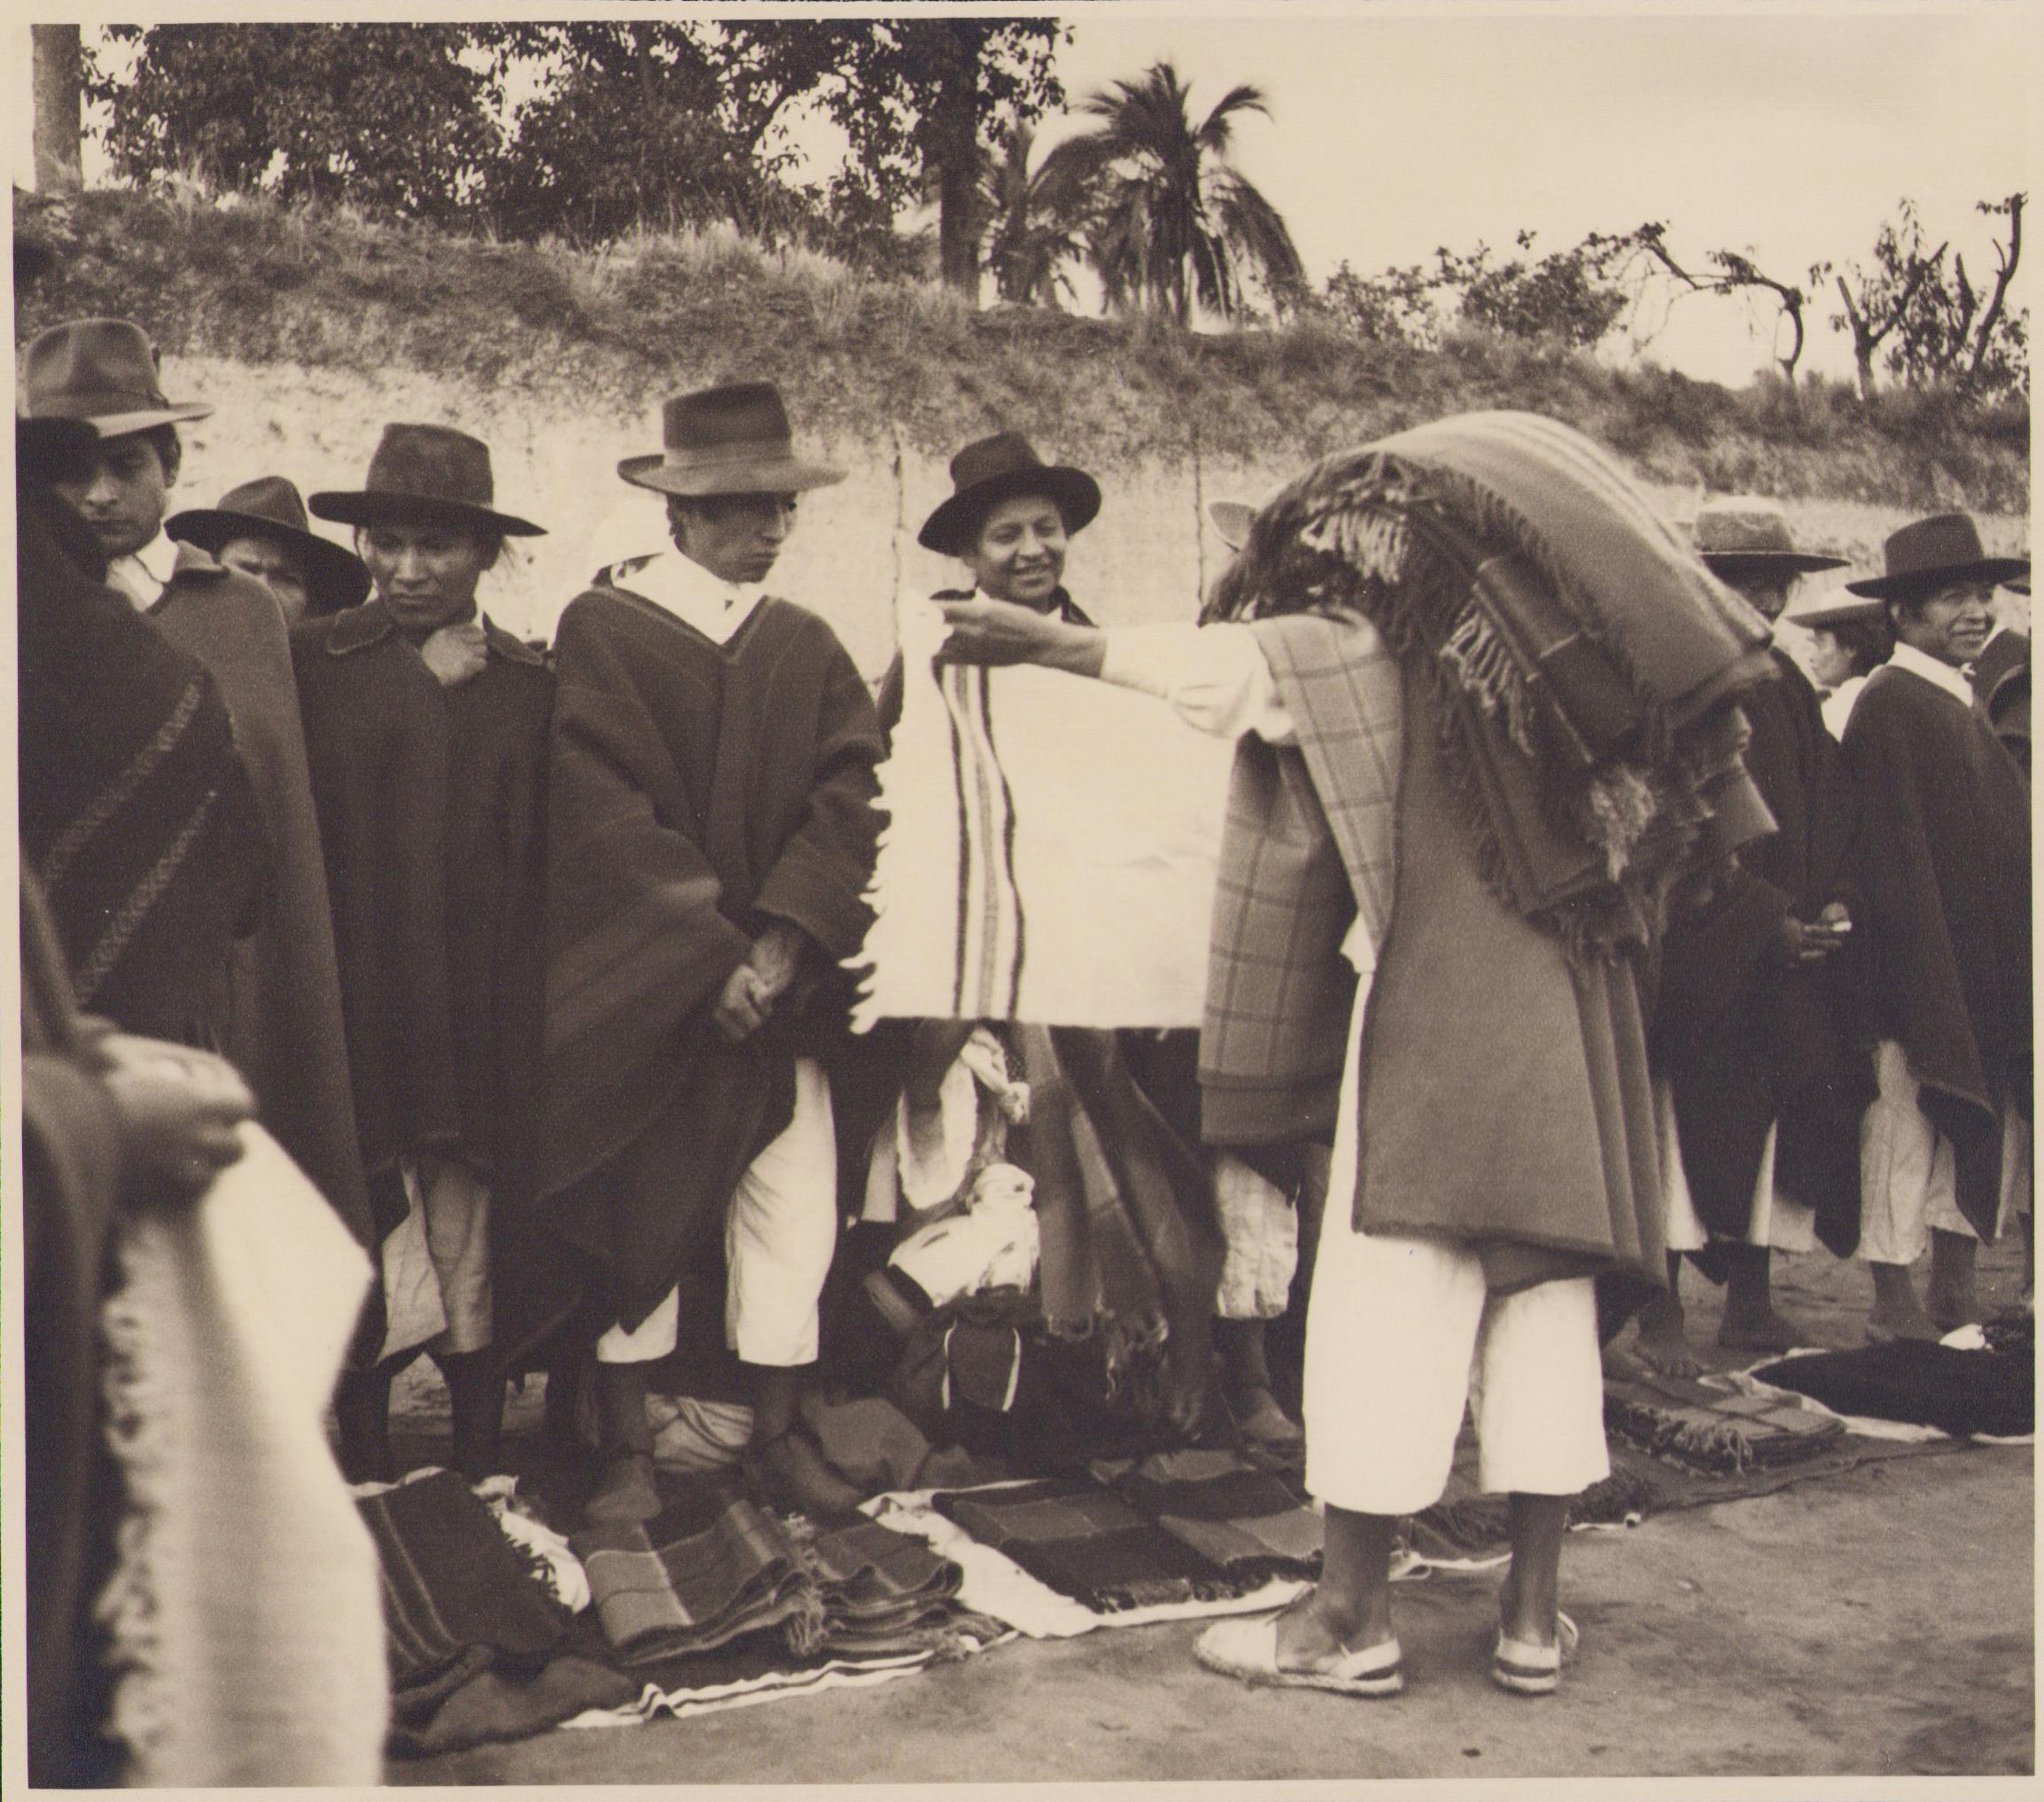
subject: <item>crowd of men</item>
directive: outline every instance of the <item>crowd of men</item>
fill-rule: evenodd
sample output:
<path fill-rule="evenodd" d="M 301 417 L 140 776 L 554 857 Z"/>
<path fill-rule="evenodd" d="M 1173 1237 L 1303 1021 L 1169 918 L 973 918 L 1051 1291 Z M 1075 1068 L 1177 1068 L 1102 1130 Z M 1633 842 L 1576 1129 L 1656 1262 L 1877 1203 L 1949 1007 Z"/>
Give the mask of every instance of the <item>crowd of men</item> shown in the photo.
<path fill-rule="evenodd" d="M 1511 1494 L 1512 1557 L 1492 1673 L 1508 1689 L 1550 1690 L 1575 1635 L 1555 1595 L 1567 1499 L 1605 1473 L 1599 1350 L 1635 1311 L 1642 1356 L 1684 1369 L 1682 1259 L 1729 1285 L 1721 1342 L 1756 1352 L 1809 1342 L 1773 1300 L 1771 1254 L 1823 1246 L 1870 1269 L 1869 1337 L 1932 1337 L 1982 1315 L 1974 1255 L 2030 1207 L 2028 640 L 1994 619 L 1994 585 L 2027 579 L 2026 560 L 1987 555 L 1966 515 L 1937 514 L 1891 536 L 1882 573 L 1794 604 L 1797 580 L 1844 560 L 1799 548 L 1772 502 L 1711 502 L 1680 542 L 1600 452 L 1548 421 L 1473 415 L 1324 465 L 1240 521 L 1237 564 L 1172 627 L 1099 627 L 1062 586 L 1068 542 L 1103 509 L 1099 483 L 1006 433 L 965 447 L 921 541 L 960 560 L 969 585 L 940 596 L 950 662 L 1041 664 L 1159 696 L 1192 724 L 1240 743 L 1216 913 L 1216 973 L 1179 1137 L 1220 1244 L 1158 1411 L 1173 1431 L 1297 1444 L 1267 1363 L 1263 1328 L 1287 1313 L 1299 1213 L 1320 1216 L 1302 1357 L 1307 1483 L 1326 1505 L 1325 1577 L 1283 1615 L 1212 1628 L 1201 1658 L 1247 1680 L 1384 1696 L 1404 1681 L 1386 1584 L 1395 1523 L 1439 1495 L 1466 1402 L 1477 1415 L 1485 1487 Z M 183 424 L 209 410 L 163 394 L 154 346 L 134 323 L 78 319 L 27 346 L 20 433 L 21 844 L 29 985 L 28 1173 L 32 1299 L 67 1324 L 31 1343 L 33 1533 L 79 1536 L 97 1467 L 81 1435 L 98 1244 L 120 1207 L 200 1194 L 259 1119 L 347 1222 L 378 1272 L 333 1402 L 342 1468 L 357 1482 L 392 1479 L 392 1382 L 423 1353 L 446 1378 L 455 1466 L 477 1481 L 496 1472 L 508 1383 L 545 1371 L 548 1433 L 588 1450 L 587 1519 L 643 1520 L 661 1506 L 648 1391 L 705 1317 L 719 1324 L 744 1427 L 742 1476 L 772 1505 L 828 1515 L 858 1503 L 804 1424 L 832 1270 L 880 1119 L 929 1108 L 953 1064 L 1003 1055 L 963 1020 L 858 1037 L 848 1028 L 902 671 L 875 697 L 828 625 L 771 586 L 802 496 L 842 475 L 802 454 L 772 384 L 733 383 L 667 400 L 658 449 L 623 458 L 616 477 L 664 497 L 672 547 L 598 571 L 540 647 L 493 624 L 478 597 L 507 541 L 544 528 L 498 503 L 488 446 L 445 424 L 387 424 L 359 487 L 314 493 L 255 471 L 212 508 L 172 511 Z M 94 1555 L 76 1543 L 35 1600 L 46 1768 L 64 1769 L 90 1655 L 72 1632 Z M 1077 1092 L 1114 1095 L 1138 1049 L 1068 1031 L 1054 1053 Z M 1768 630 L 1784 617 L 1810 633 L 1821 690 Z M 1131 1132 L 1173 1115 L 1167 1079 L 1150 1080 Z M 113 1147 L 94 1168 L 81 1109 Z"/>

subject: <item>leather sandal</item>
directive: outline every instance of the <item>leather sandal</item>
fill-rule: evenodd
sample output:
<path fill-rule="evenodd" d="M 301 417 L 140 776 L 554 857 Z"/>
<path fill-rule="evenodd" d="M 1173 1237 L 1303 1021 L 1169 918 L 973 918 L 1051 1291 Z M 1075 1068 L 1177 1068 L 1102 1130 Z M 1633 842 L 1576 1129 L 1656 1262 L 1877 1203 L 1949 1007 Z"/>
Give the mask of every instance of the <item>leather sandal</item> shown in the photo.
<path fill-rule="evenodd" d="M 1312 1666 L 1285 1667 L 1277 1663 L 1278 1614 L 1226 1619 L 1205 1629 L 1195 1644 L 1195 1658 L 1206 1667 L 1257 1686 L 1312 1689 L 1359 1697 L 1381 1698 L 1398 1694 L 1403 1684 L 1401 1648 L 1396 1637 L 1361 1650 L 1347 1650 Z"/>
<path fill-rule="evenodd" d="M 1493 1680 L 1502 1687 L 1515 1693 L 1532 1695 L 1550 1694 L 1558 1689 L 1561 1666 L 1574 1656 L 1580 1643 L 1580 1630 L 1569 1616 L 1558 1611 L 1556 1617 L 1556 1641 L 1552 1645 L 1543 1646 L 1512 1638 L 1500 1626 L 1490 1669 Z"/>

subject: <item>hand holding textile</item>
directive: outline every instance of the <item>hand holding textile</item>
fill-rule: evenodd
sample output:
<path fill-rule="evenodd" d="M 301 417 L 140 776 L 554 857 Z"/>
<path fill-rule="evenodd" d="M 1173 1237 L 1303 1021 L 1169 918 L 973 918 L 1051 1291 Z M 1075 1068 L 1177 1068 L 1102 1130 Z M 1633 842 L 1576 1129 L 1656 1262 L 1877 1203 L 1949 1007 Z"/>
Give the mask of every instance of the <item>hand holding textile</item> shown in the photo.
<path fill-rule="evenodd" d="M 238 1161 L 244 1149 L 237 1128 L 254 1114 L 254 1098 L 234 1066 L 213 1054 L 153 1039 L 113 1032 L 99 1039 L 94 1048 L 105 1064 L 100 1075 L 122 1118 L 124 1153 L 131 1170 L 185 1200 L 205 1191 L 217 1172 Z"/>
<path fill-rule="evenodd" d="M 940 663 L 993 664 L 1036 664 L 1083 676 L 1098 677 L 1102 666 L 1106 640 L 1097 628 L 1074 624 L 1022 605 L 976 597 L 966 601 L 937 602 L 949 631 L 936 659 Z"/>

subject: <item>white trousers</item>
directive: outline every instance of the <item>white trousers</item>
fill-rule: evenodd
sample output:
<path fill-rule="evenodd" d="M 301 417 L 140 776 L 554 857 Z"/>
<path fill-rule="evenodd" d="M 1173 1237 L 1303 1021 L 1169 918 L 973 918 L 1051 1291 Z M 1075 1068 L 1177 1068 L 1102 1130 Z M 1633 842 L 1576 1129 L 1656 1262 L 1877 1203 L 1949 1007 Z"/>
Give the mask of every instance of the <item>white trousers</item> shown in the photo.
<path fill-rule="evenodd" d="M 827 1076 L 819 1062 L 804 1057 L 795 1062 L 795 1107 L 789 1126 L 760 1152 L 740 1178 L 727 1208 L 725 1241 L 728 1270 L 726 1312 L 727 1343 L 742 1363 L 788 1368 L 814 1363 L 818 1352 L 819 1304 L 836 1242 L 836 1170 L 835 1130 Z M 596 1358 L 604 1363 L 649 1362 L 676 1348 L 679 1297 L 672 1289 L 645 1321 L 631 1332 L 615 1325 L 597 1341 Z"/>
<path fill-rule="evenodd" d="M 1435 1502 L 1446 1484 L 1465 1409 L 1473 1413 L 1480 1442 L 1479 1480 L 1485 1491 L 1573 1495 L 1609 1474 L 1593 1283 L 1586 1276 L 1491 1296 L 1478 1254 L 1441 1240 L 1363 1234 L 1352 1226 L 1357 1169 L 1357 1059 L 1368 980 L 1357 992 L 1345 1065 L 1329 1189 L 1309 1302 L 1303 1394 L 1308 1487 L 1325 1503 L 1357 1512 L 1399 1517 Z"/>
<path fill-rule="evenodd" d="M 387 1326 L 380 1356 L 387 1357 L 439 1337 L 442 1349 L 457 1355 L 487 1348 L 494 1340 L 494 1299 L 489 1261 L 489 1190 L 481 1177 L 461 1163 L 434 1153 L 403 1159 L 399 1167 L 408 1202 L 407 1220 L 384 1241 L 381 1261 Z"/>
<path fill-rule="evenodd" d="M 1746 1230 L 1740 1242 L 1776 1251 L 1807 1253 L 1817 1249 L 1814 1209 L 1777 1190 L 1775 1179 L 1777 1125 L 1770 1124 L 1764 1144 Z M 1654 1101 L 1660 1141 L 1660 1162 L 1667 1203 L 1667 1247 L 1670 1253 L 1700 1251 L 1709 1243 L 1709 1234 L 1696 1213 L 1683 1165 L 1670 1088 L 1664 1080 L 1655 1084 Z"/>
<path fill-rule="evenodd" d="M 1884 1041 L 1877 1050 L 1877 1096 L 1861 1122 L 1861 1234 L 1857 1256 L 1862 1262 L 1911 1265 L 1926 1251 L 1932 1229 L 1978 1239 L 1975 1230 L 1957 1208 L 1954 1150 L 1918 1106 L 1919 1087 L 1900 1044 Z M 2001 1190 L 1995 1230 L 1997 1238 L 2015 1213 L 2031 1211 L 2032 1128 L 2011 1106 L 2004 1110 Z"/>

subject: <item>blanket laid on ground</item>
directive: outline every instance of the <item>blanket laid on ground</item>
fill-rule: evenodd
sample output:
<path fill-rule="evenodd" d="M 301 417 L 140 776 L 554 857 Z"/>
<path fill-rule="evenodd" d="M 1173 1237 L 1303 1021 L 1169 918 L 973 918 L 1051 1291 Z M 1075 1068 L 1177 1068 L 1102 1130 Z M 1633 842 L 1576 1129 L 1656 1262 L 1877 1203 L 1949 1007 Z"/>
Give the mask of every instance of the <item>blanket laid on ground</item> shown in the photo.
<path fill-rule="evenodd" d="M 1154 1455 L 1139 1462 L 1102 1464 L 1090 1474 L 934 1495 L 936 1511 L 1054 1590 L 1097 1614 L 1238 1596 L 1276 1581 L 1309 1580 L 1317 1572 L 1321 1525 L 1299 1491 L 1274 1473 L 1256 1471 L 1229 1454 L 1193 1451 Z"/>
<path fill-rule="evenodd" d="M 129 1209 L 120 1219 L 114 1249 L 120 1285 L 103 1308 L 107 1434 L 126 1494 L 113 1573 L 99 1604 L 115 1682 L 109 1729 L 129 1751 L 128 1782 L 144 1786 L 372 1784 L 378 1781 L 387 1694 L 375 1552 L 327 1445 L 323 1415 L 369 1278 L 368 1261 L 334 1212 L 271 1137 L 253 1124 L 242 1128 L 244 1153 L 192 1207 Z"/>
<path fill-rule="evenodd" d="M 2017 1438 L 2035 1432 L 2033 1343 L 2022 1342 L 2018 1355 L 1990 1349 L 1963 1350 L 1942 1344 L 1898 1341 L 1848 1350 L 1796 1356 L 1757 1368 L 1752 1374 L 1760 1382 L 1810 1397 L 1837 1415 L 1919 1424 L 1957 1437 Z M 1844 1423 L 1832 1418 L 1827 1423 L 1842 1433 Z"/>
<path fill-rule="evenodd" d="M 937 607 L 912 597 L 899 610 L 904 704 L 880 778 L 879 807 L 887 816 L 868 900 L 876 916 L 858 961 L 870 965 L 853 1017 L 860 1029 L 884 1017 L 995 1019 L 1090 1027 L 1193 1026 L 1201 1019 L 1208 934 L 1232 746 L 1185 725 L 1159 699 L 1038 667 L 970 668 L 932 664 L 944 630 Z"/>

